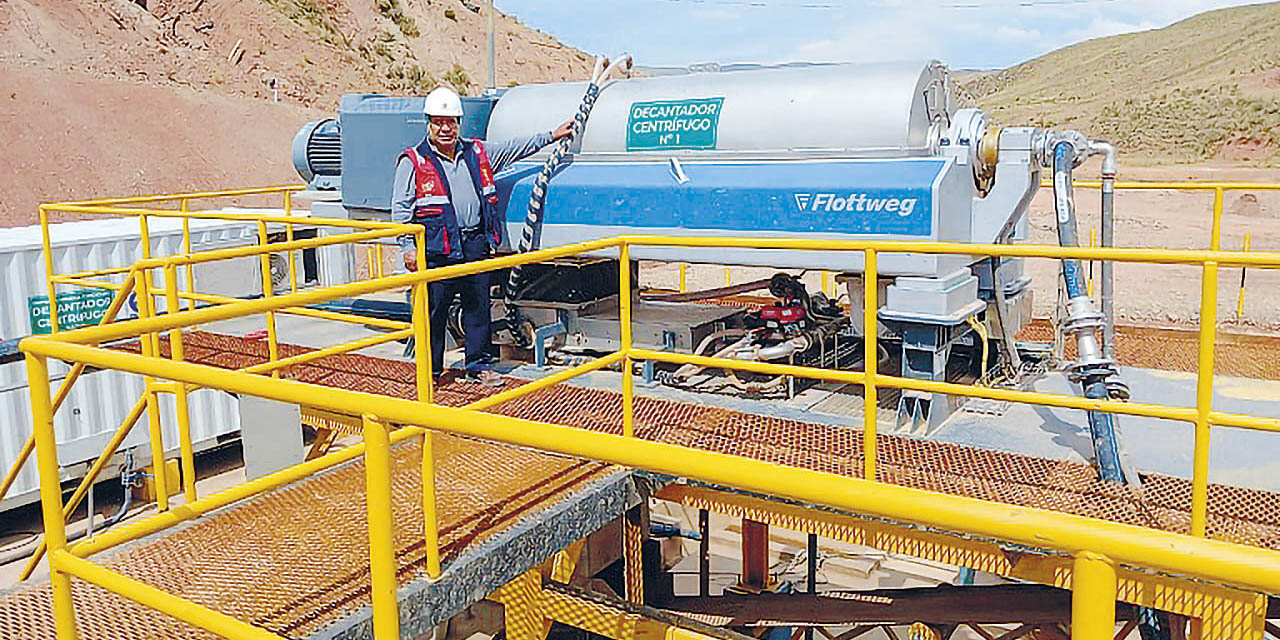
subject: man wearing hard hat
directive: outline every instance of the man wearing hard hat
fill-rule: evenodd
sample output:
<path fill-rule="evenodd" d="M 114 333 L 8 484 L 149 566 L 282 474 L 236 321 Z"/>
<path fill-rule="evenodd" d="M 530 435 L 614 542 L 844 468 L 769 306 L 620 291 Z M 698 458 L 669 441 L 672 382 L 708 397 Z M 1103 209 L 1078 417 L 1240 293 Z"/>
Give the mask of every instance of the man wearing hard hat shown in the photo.
<path fill-rule="evenodd" d="M 494 175 L 515 162 L 534 153 L 554 141 L 570 135 L 570 121 L 552 131 L 525 138 L 490 143 L 460 138 L 461 98 L 450 88 L 437 88 L 427 96 L 424 111 L 429 120 L 427 137 L 416 146 L 407 148 L 397 160 L 391 203 L 391 216 L 394 221 L 419 223 L 425 227 L 426 256 L 418 256 L 413 238 L 407 235 L 400 240 L 405 267 L 412 271 L 484 259 L 501 246 L 505 222 L 498 208 Z M 433 375 L 439 375 L 443 368 L 444 337 L 448 310 L 455 296 L 461 296 L 463 318 L 466 377 L 490 385 L 501 385 L 500 378 L 490 368 L 491 319 L 488 272 L 429 283 L 428 292 Z"/>

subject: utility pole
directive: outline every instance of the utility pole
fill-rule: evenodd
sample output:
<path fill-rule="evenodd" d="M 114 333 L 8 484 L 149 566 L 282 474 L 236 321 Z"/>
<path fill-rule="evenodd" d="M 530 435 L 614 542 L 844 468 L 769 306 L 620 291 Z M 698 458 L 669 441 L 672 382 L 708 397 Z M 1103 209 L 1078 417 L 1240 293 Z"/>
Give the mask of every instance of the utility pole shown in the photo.
<path fill-rule="evenodd" d="M 489 0 L 488 15 L 488 83 L 490 90 L 496 89 L 495 45 L 495 0 Z"/>

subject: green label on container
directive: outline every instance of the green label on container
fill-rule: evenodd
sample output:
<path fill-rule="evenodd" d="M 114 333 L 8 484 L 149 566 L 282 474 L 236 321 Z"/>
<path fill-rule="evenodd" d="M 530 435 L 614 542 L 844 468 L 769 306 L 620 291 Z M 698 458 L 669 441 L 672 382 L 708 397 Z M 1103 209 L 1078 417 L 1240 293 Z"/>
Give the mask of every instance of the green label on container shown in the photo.
<path fill-rule="evenodd" d="M 79 289 L 57 295 L 58 319 L 59 330 L 66 330 L 99 324 L 115 296 L 112 291 L 96 289 Z M 52 329 L 51 325 L 49 300 L 47 296 L 32 296 L 28 300 L 31 330 L 31 334 L 50 334 Z"/>
<path fill-rule="evenodd" d="M 627 151 L 633 151 L 673 149 L 716 149 L 718 121 L 724 97 L 669 101 L 654 101 L 633 103 L 630 109 L 627 136 Z"/>

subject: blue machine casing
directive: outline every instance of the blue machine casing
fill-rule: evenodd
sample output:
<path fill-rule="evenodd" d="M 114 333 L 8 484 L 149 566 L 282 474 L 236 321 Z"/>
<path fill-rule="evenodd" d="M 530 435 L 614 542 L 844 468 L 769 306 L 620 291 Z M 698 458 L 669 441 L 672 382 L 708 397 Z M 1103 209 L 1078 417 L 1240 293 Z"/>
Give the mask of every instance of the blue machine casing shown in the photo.
<path fill-rule="evenodd" d="M 951 158 L 721 161 L 688 161 L 676 167 L 658 160 L 614 161 L 575 161 L 561 168 L 548 187 L 541 246 L 552 246 L 623 234 L 864 240 L 968 241 L 972 184 L 967 167 L 959 171 Z M 862 269 L 861 252 L 805 252 L 738 249 L 634 248 L 636 258 L 781 267 L 811 267 L 855 271 Z M 526 161 L 497 177 L 501 203 L 506 212 L 510 237 L 518 237 L 539 165 Z M 930 275 L 964 265 L 965 257 L 888 255 L 881 259 L 881 271 L 889 275 Z M 945 211 L 946 206 L 963 207 L 964 211 Z"/>

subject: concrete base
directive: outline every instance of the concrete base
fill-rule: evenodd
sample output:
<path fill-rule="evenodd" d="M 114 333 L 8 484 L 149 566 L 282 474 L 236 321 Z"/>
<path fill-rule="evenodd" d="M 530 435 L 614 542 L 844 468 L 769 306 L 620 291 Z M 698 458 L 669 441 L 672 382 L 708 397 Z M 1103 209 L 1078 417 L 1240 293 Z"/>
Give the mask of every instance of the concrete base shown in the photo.
<path fill-rule="evenodd" d="M 416 638 L 431 635 L 438 625 L 464 612 L 496 589 L 551 558 L 555 552 L 602 529 L 623 515 L 627 508 L 641 502 L 629 470 L 620 470 L 602 480 L 485 542 L 470 548 L 446 567 L 439 581 L 417 580 L 399 588 L 401 637 Z M 366 606 L 344 619 L 310 636 L 314 640 L 373 640 L 372 610 Z"/>

